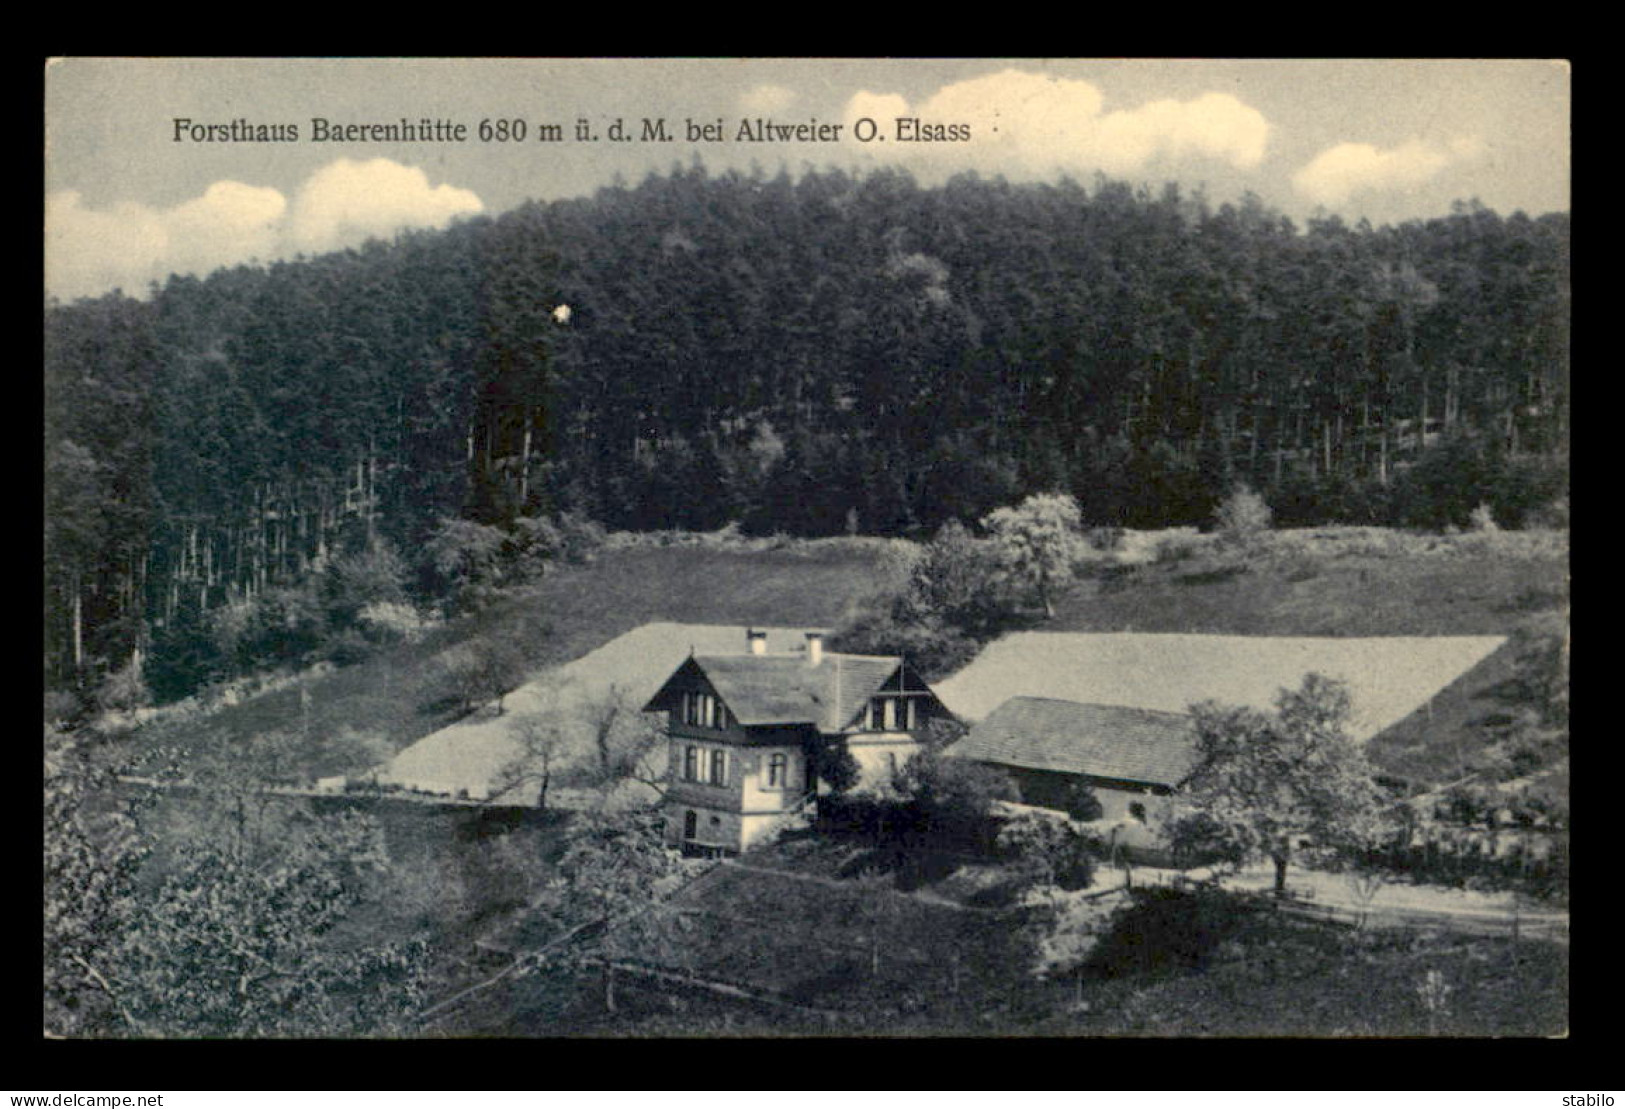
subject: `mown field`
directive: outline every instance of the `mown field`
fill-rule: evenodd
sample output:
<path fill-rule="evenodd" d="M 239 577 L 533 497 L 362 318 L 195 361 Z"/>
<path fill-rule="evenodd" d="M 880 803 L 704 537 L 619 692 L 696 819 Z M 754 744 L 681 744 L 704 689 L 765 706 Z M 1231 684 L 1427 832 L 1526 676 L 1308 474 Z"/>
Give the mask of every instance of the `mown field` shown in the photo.
<path fill-rule="evenodd" d="M 1260 537 L 1251 551 L 1228 549 L 1211 537 L 1174 533 L 1159 539 L 1143 535 L 1131 548 L 1141 558 L 1121 566 L 1102 565 L 1082 578 L 1057 606 L 1056 620 L 1042 624 L 1045 631 L 1111 632 L 1115 631 L 1332 637 L 1498 635 L 1510 641 L 1433 698 L 1431 704 L 1374 739 L 1368 751 L 1382 770 L 1420 785 L 1453 780 L 1494 737 L 1493 723 L 1518 706 L 1518 659 L 1531 640 L 1567 634 L 1569 598 L 1569 549 L 1567 532 L 1543 531 L 1433 535 L 1372 528 L 1337 527 L 1273 532 Z"/>

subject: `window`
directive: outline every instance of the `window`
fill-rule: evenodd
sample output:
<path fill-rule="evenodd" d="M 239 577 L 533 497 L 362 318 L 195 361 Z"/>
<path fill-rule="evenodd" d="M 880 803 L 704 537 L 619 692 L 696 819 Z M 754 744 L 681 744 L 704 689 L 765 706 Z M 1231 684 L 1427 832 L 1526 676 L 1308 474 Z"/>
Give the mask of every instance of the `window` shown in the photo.
<path fill-rule="evenodd" d="M 712 750 L 710 760 L 710 782 L 714 785 L 725 785 L 727 781 L 726 772 L 726 752 L 721 750 Z"/>
<path fill-rule="evenodd" d="M 691 691 L 683 694 L 681 721 L 686 725 L 720 729 L 725 726 L 726 711 L 719 699 L 709 693 Z"/>
<path fill-rule="evenodd" d="M 684 820 L 683 838 L 686 840 L 692 840 L 696 838 L 697 834 L 697 813 L 692 810 L 686 810 Z"/>
<path fill-rule="evenodd" d="M 783 753 L 774 753 L 769 757 L 767 775 L 767 788 L 776 789 L 783 789 L 787 784 L 788 757 Z"/>
<path fill-rule="evenodd" d="M 700 777 L 699 764 L 700 748 L 690 745 L 685 748 L 683 778 L 689 781 L 697 781 Z"/>
<path fill-rule="evenodd" d="M 1129 803 L 1128 810 L 1130 815 L 1136 820 L 1142 823 L 1146 822 L 1147 815 L 1145 805 L 1138 801 Z"/>
<path fill-rule="evenodd" d="M 878 697 L 871 702 L 864 725 L 867 730 L 878 731 L 900 731 L 913 730 L 917 725 L 916 703 L 908 697 Z"/>

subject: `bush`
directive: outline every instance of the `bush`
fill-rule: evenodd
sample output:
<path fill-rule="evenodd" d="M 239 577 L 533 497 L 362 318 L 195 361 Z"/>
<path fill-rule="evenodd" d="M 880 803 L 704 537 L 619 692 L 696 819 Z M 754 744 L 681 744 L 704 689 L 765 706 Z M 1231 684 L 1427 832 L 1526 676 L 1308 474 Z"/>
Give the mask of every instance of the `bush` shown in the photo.
<path fill-rule="evenodd" d="M 76 719 L 83 711 L 83 707 L 77 696 L 67 690 L 56 689 L 44 691 L 44 719 L 47 725 L 67 725 Z"/>
<path fill-rule="evenodd" d="M 336 627 L 349 627 L 356 623 L 362 610 L 370 605 L 383 603 L 396 604 L 405 601 L 405 585 L 408 568 L 393 546 L 385 539 L 373 535 L 362 548 L 336 558 L 321 577 L 320 588 L 326 620 Z"/>
<path fill-rule="evenodd" d="M 374 651 L 374 644 L 357 628 L 346 628 L 331 637 L 327 642 L 323 650 L 323 656 L 338 666 L 348 666 L 360 663 L 371 657 Z"/>
<path fill-rule="evenodd" d="M 1235 546 L 1250 546 L 1272 526 L 1273 513 L 1260 494 L 1246 484 L 1236 486 L 1220 504 L 1215 515 L 1215 522 L 1221 541 Z"/>
<path fill-rule="evenodd" d="M 901 622 L 889 612 L 881 611 L 861 616 L 846 625 L 831 637 L 831 650 L 857 654 L 901 655 L 929 681 L 942 677 L 968 664 L 977 655 L 978 643 L 940 620 L 925 618 L 912 622 Z"/>
<path fill-rule="evenodd" d="M 1094 856 L 1099 847 L 1099 840 L 1087 833 L 1073 820 L 1062 814 L 1043 810 L 1029 810 L 1004 820 L 995 841 L 1000 852 L 1011 858 L 1029 885 L 1056 886 L 1064 890 L 1080 890 L 1092 884 L 1094 872 Z"/>
<path fill-rule="evenodd" d="M 1159 540 L 1156 546 L 1155 562 L 1160 565 L 1171 565 L 1191 560 L 1199 555 L 1208 545 L 1203 539 L 1192 535 L 1172 535 Z"/>
<path fill-rule="evenodd" d="M 1229 894 L 1211 890 L 1182 891 L 1155 889 L 1136 891 L 1132 902 L 1117 912 L 1086 965 L 1092 976 L 1108 977 L 1158 974 L 1205 967 L 1223 944 L 1237 935 L 1257 909 Z"/>
<path fill-rule="evenodd" d="M 992 767 L 932 751 L 923 751 L 910 760 L 898 773 L 894 782 L 898 791 L 907 801 L 907 815 L 911 828 L 929 840 L 981 850 L 988 846 L 995 832 L 994 801 L 1018 801 L 1019 793 L 1009 775 Z"/>
<path fill-rule="evenodd" d="M 814 753 L 814 769 L 817 779 L 825 782 L 836 795 L 845 795 L 857 786 L 861 778 L 861 766 L 844 743 L 819 744 Z"/>
<path fill-rule="evenodd" d="M 96 703 L 100 710 L 107 713 L 130 713 L 151 703 L 151 696 L 134 660 L 124 667 L 108 675 L 97 690 Z"/>
<path fill-rule="evenodd" d="M 1569 497 L 1565 494 L 1554 499 L 1546 504 L 1530 510 L 1525 518 L 1525 527 L 1549 529 L 1566 529 L 1570 527 Z"/>
<path fill-rule="evenodd" d="M 363 632 L 371 641 L 385 644 L 407 642 L 416 642 L 421 639 L 427 628 L 427 623 L 413 606 L 402 603 L 374 602 L 363 607 L 358 614 L 358 622 Z"/>
<path fill-rule="evenodd" d="M 1116 526 L 1099 526 L 1089 530 L 1087 538 L 1090 544 L 1096 551 L 1109 554 L 1116 554 L 1122 549 L 1126 533 L 1124 528 Z"/>

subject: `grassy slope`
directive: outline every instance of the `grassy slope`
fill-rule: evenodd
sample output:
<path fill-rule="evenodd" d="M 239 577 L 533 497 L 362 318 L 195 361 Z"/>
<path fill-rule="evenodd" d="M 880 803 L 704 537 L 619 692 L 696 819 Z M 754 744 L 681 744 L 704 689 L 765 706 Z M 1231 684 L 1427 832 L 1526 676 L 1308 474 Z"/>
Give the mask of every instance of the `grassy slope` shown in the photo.
<path fill-rule="evenodd" d="M 1567 543 L 1554 538 L 1543 544 L 1518 532 L 1477 542 L 1476 537 L 1432 538 L 1394 536 L 1392 542 L 1375 541 L 1369 528 L 1280 533 L 1267 540 L 1263 551 L 1245 559 L 1227 554 L 1205 542 L 1186 560 L 1146 564 L 1115 576 L 1082 581 L 1057 608 L 1056 619 L 1043 625 L 1043 630 L 1089 632 L 1119 631 L 1334 637 L 1510 634 L 1532 613 L 1557 608 L 1566 594 Z"/>
<path fill-rule="evenodd" d="M 1529 533 L 1450 537 L 1403 536 L 1349 528 L 1280 533 L 1244 562 L 1203 542 L 1184 560 L 1152 563 L 1081 581 L 1057 606 L 1056 619 L 1034 627 L 1046 631 L 1107 632 L 1117 631 L 1298 636 L 1514 635 L 1561 628 L 1567 599 L 1567 537 Z M 1513 640 L 1439 693 L 1429 708 L 1413 714 L 1375 740 L 1369 752 L 1383 769 L 1418 782 L 1436 783 L 1456 777 L 1491 737 L 1477 724 L 1507 709 L 1504 692 L 1515 670 L 1519 644 Z"/>
<path fill-rule="evenodd" d="M 185 746 L 200 741 L 238 743 L 277 729 L 312 737 L 304 770 L 313 775 L 359 770 L 378 756 L 334 739 L 364 735 L 395 751 L 455 719 L 454 691 L 437 661 L 448 649 L 489 636 L 521 642 L 536 671 L 573 660 L 649 620 L 724 623 L 835 624 L 873 587 L 880 573 L 880 543 L 832 540 L 764 550 L 707 546 L 637 547 L 606 552 L 590 566 L 568 568 L 482 612 L 450 622 L 417 644 L 387 651 L 364 663 L 308 679 L 221 710 L 151 728 L 150 740 Z M 1515 634 L 1525 626 L 1551 626 L 1567 601 L 1567 538 L 1527 533 L 1446 538 L 1401 535 L 1372 529 L 1339 528 L 1276 533 L 1245 559 L 1216 549 L 1208 539 L 1184 538 L 1188 556 L 1120 568 L 1082 580 L 1059 601 L 1055 620 L 1031 625 L 1042 630 L 1341 636 Z M 1435 698 L 1431 718 L 1421 712 L 1378 742 L 1372 752 L 1389 771 L 1431 783 L 1453 775 L 1485 741 L 1473 723 L 1506 707 L 1496 694 L 1511 675 L 1517 646 L 1512 643 Z"/>
<path fill-rule="evenodd" d="M 482 611 L 448 622 L 421 642 L 382 653 L 362 663 L 308 679 L 209 714 L 152 726 L 148 740 L 185 747 L 198 743 L 240 743 L 275 730 L 312 736 L 303 770 L 313 776 L 361 769 L 366 763 L 352 746 L 332 741 L 347 734 L 374 736 L 396 751 L 456 718 L 453 687 L 437 661 L 449 649 L 487 637 L 503 637 L 521 643 L 536 672 L 577 658 L 648 621 L 832 625 L 856 599 L 873 589 L 881 547 L 873 543 L 832 541 L 794 545 L 774 550 L 725 550 L 697 547 L 639 548 L 606 551 L 591 565 L 567 568 Z"/>
<path fill-rule="evenodd" d="M 913 1015 L 892 1011 L 896 1032 L 981 1032 L 1250 1034 L 1295 1029 L 1305 1034 L 1426 1032 L 1413 990 L 1424 970 L 1444 966 L 1456 987 L 1456 1022 L 1440 1031 L 1545 1031 L 1560 1021 L 1566 961 L 1556 951 L 1529 947 L 1528 986 L 1486 1008 L 1467 998 L 1490 995 L 1510 955 L 1491 941 L 1450 939 L 1402 948 L 1374 940 L 1349 947 L 1345 939 L 1262 940 L 1278 953 L 1193 976 L 1105 983 L 1089 1016 L 1059 1016 L 1071 998 L 1072 985 L 1032 986 L 981 918 L 901 902 L 901 911 L 874 918 L 871 891 L 834 896 L 793 883 L 731 875 L 729 888 L 704 901 L 757 924 L 707 914 L 697 925 L 712 942 L 697 944 L 730 965 L 708 968 L 737 981 L 761 967 L 772 985 L 819 1005 L 856 982 L 872 980 L 876 1005 L 907 995 Z M 1296 537 L 1239 568 L 1234 557 L 1211 551 L 1082 582 L 1060 603 L 1053 630 L 1306 635 L 1512 634 L 1528 624 L 1551 624 L 1566 598 L 1566 545 L 1530 543 L 1379 543 L 1352 533 Z M 647 620 L 833 624 L 869 589 L 879 569 L 878 548 L 836 543 L 763 551 L 679 547 L 612 551 L 591 566 L 564 571 L 504 603 L 441 628 L 429 641 L 311 681 L 311 733 L 328 737 L 347 729 L 381 734 L 396 748 L 444 724 L 448 712 L 426 708 L 446 694 L 434 662 L 440 651 L 482 635 L 513 636 L 525 643 L 539 669 L 578 657 Z M 1475 740 L 1472 722 L 1497 705 L 1493 690 L 1510 675 L 1511 656 L 1503 650 L 1435 699 L 1432 721 L 1420 716 L 1395 729 L 1394 758 L 1409 758 L 1424 771 L 1447 773 Z M 789 1031 L 781 1014 L 758 1018 L 731 1005 L 687 999 L 687 1016 L 671 1016 L 669 993 L 649 990 L 650 1013 L 594 1022 L 590 987 L 581 1000 L 582 1033 L 621 1035 Z M 185 727 L 227 737 L 300 726 L 301 710 L 297 688 L 255 699 Z M 982 1006 L 995 993 L 1009 999 L 976 1016 L 942 993 L 947 963 L 922 959 L 920 941 L 939 955 L 964 943 L 979 953 L 963 961 L 968 975 L 990 972 L 980 985 L 966 981 L 964 1003 Z M 466 1025 L 449 1033 L 557 1034 L 560 1025 L 526 1025 L 523 989 L 491 1003 L 493 1026 Z M 482 900 L 490 893 L 483 864 L 463 853 L 444 860 Z M 876 926 L 891 935 L 879 975 L 869 974 L 868 940 Z M 1513 1029 L 1496 1023 L 1496 1014 L 1527 1010 L 1542 1007 L 1537 1025 Z M 821 957 L 808 964 L 801 926 L 815 918 Z M 1392 987 L 1349 996 L 1340 987 L 1375 975 Z M 1365 1009 L 1344 1011 L 1338 997 L 1374 997 Z M 475 905 L 448 914 L 461 924 Z M 1238 1009 L 1237 996 L 1259 1000 Z"/>

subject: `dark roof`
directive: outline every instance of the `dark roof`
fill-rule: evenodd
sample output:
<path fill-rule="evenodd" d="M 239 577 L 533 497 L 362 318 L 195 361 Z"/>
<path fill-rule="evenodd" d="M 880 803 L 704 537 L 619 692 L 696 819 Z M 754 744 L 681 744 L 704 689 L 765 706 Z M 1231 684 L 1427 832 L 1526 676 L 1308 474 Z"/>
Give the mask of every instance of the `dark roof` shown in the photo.
<path fill-rule="evenodd" d="M 944 753 L 954 756 L 1008 766 L 1175 787 L 1191 773 L 1196 761 L 1191 717 L 1185 715 L 1152 710 L 1019 696 L 1003 703 Z"/>
<path fill-rule="evenodd" d="M 870 698 L 883 687 L 902 664 L 902 658 L 853 655 L 825 652 L 818 667 L 809 666 L 804 655 L 763 655 L 695 656 L 691 660 L 704 674 L 733 715 L 742 725 L 813 724 L 826 733 L 847 729 Z M 663 701 L 663 691 L 651 703 L 652 708 Z"/>

